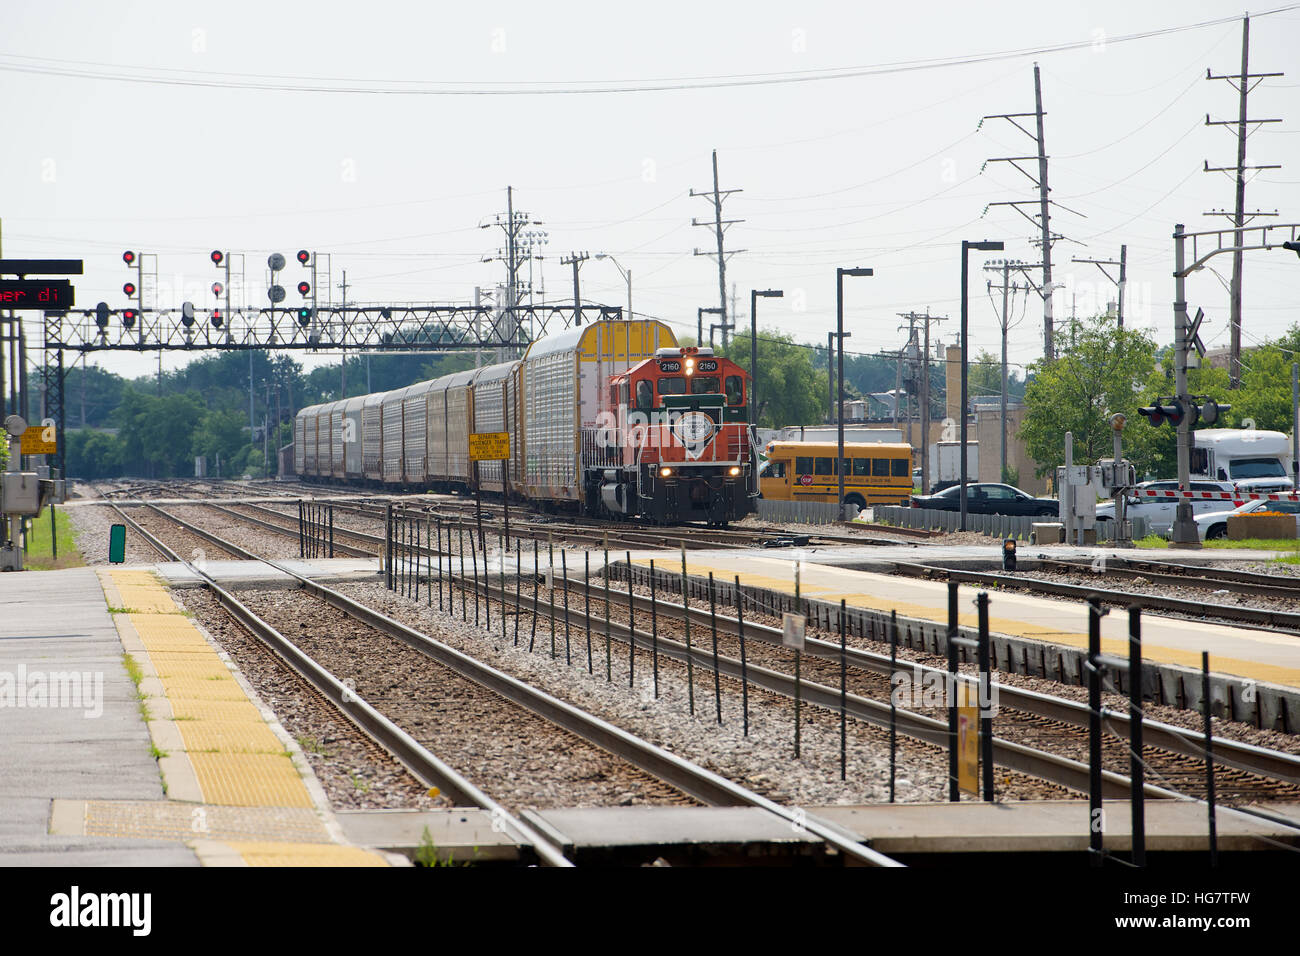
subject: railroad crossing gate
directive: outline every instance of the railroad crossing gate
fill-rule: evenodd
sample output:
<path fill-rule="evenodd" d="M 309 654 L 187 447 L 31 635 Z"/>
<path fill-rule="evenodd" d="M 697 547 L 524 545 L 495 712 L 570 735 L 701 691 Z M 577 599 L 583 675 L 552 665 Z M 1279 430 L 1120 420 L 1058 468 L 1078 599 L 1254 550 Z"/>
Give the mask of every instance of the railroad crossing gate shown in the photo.
<path fill-rule="evenodd" d="M 509 432 L 495 432 L 493 433 L 474 433 L 469 436 L 469 452 L 470 460 L 476 462 L 480 461 L 503 460 L 509 459 L 510 455 Z"/>

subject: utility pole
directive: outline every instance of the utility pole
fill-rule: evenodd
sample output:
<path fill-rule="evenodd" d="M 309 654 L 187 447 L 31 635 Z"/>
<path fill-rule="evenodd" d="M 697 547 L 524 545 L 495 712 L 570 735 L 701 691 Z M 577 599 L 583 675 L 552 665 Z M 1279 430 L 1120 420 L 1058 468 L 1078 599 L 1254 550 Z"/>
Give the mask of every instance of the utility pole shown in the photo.
<path fill-rule="evenodd" d="M 929 476 L 928 459 L 930 423 L 930 323 L 947 321 L 947 317 L 932 316 L 928 310 L 924 313 L 909 312 L 897 314 L 909 323 L 909 346 L 913 342 L 915 334 L 912 330 L 915 323 L 921 323 L 923 330 L 921 347 L 915 364 L 916 373 L 913 379 L 919 385 L 916 389 L 919 405 L 922 483 L 922 494 L 928 494 L 928 480 Z M 911 418 L 909 414 L 909 426 L 908 443 L 913 444 L 911 432 Z"/>
<path fill-rule="evenodd" d="M 1117 327 L 1122 329 L 1124 325 L 1124 295 L 1126 287 L 1126 244 L 1122 244 L 1118 261 L 1110 259 L 1105 260 L 1075 257 L 1072 262 L 1096 265 L 1105 276 L 1112 282 L 1116 284 L 1117 290 Z M 1118 267 L 1118 279 L 1108 271 L 1107 266 Z"/>
<path fill-rule="evenodd" d="M 346 353 L 344 350 L 341 362 L 341 389 L 340 398 L 346 398 Z M 346 308 L 347 302 L 347 290 L 346 269 L 342 269 L 342 281 L 340 285 L 342 298 L 342 307 Z M 313 318 L 316 314 L 315 309 L 313 309 Z M 316 290 L 313 284 L 313 293 Z"/>
<path fill-rule="evenodd" d="M 589 257 L 587 253 L 571 252 L 569 256 L 561 258 L 561 265 L 572 265 L 574 309 L 574 326 L 581 326 L 581 303 L 579 277 L 579 269 L 582 262 L 586 261 Z"/>
<path fill-rule="evenodd" d="M 827 337 L 828 393 L 828 424 L 837 422 L 842 409 L 836 411 L 835 402 L 835 378 L 834 353 L 835 331 L 830 331 Z"/>
<path fill-rule="evenodd" d="M 709 221 L 692 218 L 692 226 L 705 226 L 713 229 L 716 242 L 716 252 L 708 252 L 695 248 L 694 255 L 715 257 L 718 265 L 719 287 L 719 305 L 722 322 L 722 343 L 724 350 L 729 342 L 728 306 L 726 286 L 726 262 L 729 257 L 745 250 L 734 250 L 728 254 L 724 249 L 724 233 L 728 226 L 745 221 L 738 219 L 726 220 L 722 219 L 722 206 L 725 199 L 732 194 L 744 191 L 740 189 L 720 190 L 716 149 L 712 153 L 713 187 L 711 191 L 689 191 L 689 196 L 706 198 L 713 206 L 713 220 Z"/>
<path fill-rule="evenodd" d="M 989 203 L 985 210 L 994 206 L 1010 206 L 1039 231 L 1039 237 L 1033 242 L 1042 249 L 1041 264 L 1042 276 L 1041 285 L 1033 286 L 1042 299 L 1044 312 L 1044 356 L 1049 362 L 1055 358 L 1054 340 L 1053 293 L 1051 250 L 1052 243 L 1064 237 L 1059 234 L 1053 234 L 1050 227 L 1050 205 L 1065 208 L 1050 198 L 1050 188 L 1048 182 L 1048 157 L 1046 152 L 1040 71 L 1036 62 L 1034 68 L 1035 111 L 1031 113 L 992 114 L 981 117 L 981 125 L 985 119 L 1004 119 L 1035 141 L 1036 153 L 1032 155 L 990 158 L 987 162 L 1008 162 L 1028 178 L 1038 188 L 1038 213 L 1032 216 L 1019 207 L 1032 201 L 1024 200 Z M 1031 132 L 1018 120 L 1027 120 L 1028 116 L 1035 118 L 1035 132 Z M 1020 163 L 1037 162 L 1036 176 Z"/>
<path fill-rule="evenodd" d="M 1222 210 L 1211 210 L 1204 215 L 1227 216 L 1236 228 L 1234 235 L 1233 269 L 1230 290 L 1230 388 L 1237 389 L 1241 383 L 1241 322 L 1243 257 L 1241 249 L 1243 235 L 1241 231 L 1249 222 L 1260 216 L 1276 216 L 1277 212 L 1245 211 L 1246 170 L 1279 169 L 1280 164 L 1248 165 L 1246 161 L 1246 142 L 1248 135 L 1267 123 L 1278 123 L 1280 119 L 1248 119 L 1248 94 L 1266 78 L 1283 76 L 1279 73 L 1249 73 L 1249 16 L 1243 18 L 1240 74 L 1215 75 L 1207 68 L 1207 80 L 1227 80 L 1239 93 L 1239 115 L 1236 121 L 1212 121 L 1207 113 L 1206 126 L 1236 126 L 1237 154 L 1235 167 L 1210 167 L 1205 160 L 1204 172 L 1235 173 L 1235 204 L 1233 213 Z"/>
<path fill-rule="evenodd" d="M 507 277 L 504 308 L 516 347 L 522 347 L 522 327 L 517 310 L 520 287 L 519 273 L 522 267 L 518 252 L 519 238 L 525 227 L 542 225 L 541 221 L 532 220 L 527 212 L 513 210 L 513 187 L 507 186 L 507 212 L 503 215 L 497 213 L 490 222 L 481 223 L 480 228 L 500 227 L 506 240 L 504 246 L 498 249 L 496 255 L 485 257 L 483 262 L 500 261 L 505 264 Z M 531 265 L 531 252 L 528 258 Z"/>

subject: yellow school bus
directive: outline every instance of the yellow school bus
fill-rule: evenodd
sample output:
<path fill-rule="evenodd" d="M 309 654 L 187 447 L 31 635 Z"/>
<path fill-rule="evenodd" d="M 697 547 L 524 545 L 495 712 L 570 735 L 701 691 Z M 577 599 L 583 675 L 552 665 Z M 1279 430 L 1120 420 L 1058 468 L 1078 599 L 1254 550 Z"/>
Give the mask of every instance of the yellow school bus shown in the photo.
<path fill-rule="evenodd" d="M 774 442 L 768 447 L 766 464 L 760 475 L 760 493 L 764 499 L 836 502 L 838 494 L 838 474 L 836 470 L 837 442 Z M 907 505 L 913 489 L 911 445 L 903 443 L 844 443 L 844 475 L 845 503 L 861 508 L 870 505 Z"/>

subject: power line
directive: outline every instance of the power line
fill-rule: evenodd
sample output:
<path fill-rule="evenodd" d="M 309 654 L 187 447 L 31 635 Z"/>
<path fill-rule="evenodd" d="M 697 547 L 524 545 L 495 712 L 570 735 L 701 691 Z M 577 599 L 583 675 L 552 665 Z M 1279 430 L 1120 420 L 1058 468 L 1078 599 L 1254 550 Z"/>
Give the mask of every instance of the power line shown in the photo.
<path fill-rule="evenodd" d="M 267 91 L 373 95 L 495 96 L 508 95 L 578 95 L 640 93 L 780 85 L 849 79 L 964 66 L 1094 47 L 1093 38 L 966 56 L 930 58 L 823 70 L 650 79 L 621 82 L 604 80 L 537 81 L 532 83 L 481 81 L 436 81 L 297 76 L 272 74 L 244 74 L 151 67 L 125 72 L 129 68 L 122 64 L 0 54 L 0 71 L 93 80 L 171 86 L 221 88 Z M 1235 21 L 1235 15 L 1106 38 L 1108 44 L 1118 44 L 1203 29 Z M 1298 9 L 1300 4 L 1290 4 L 1254 15 L 1259 18 Z"/>

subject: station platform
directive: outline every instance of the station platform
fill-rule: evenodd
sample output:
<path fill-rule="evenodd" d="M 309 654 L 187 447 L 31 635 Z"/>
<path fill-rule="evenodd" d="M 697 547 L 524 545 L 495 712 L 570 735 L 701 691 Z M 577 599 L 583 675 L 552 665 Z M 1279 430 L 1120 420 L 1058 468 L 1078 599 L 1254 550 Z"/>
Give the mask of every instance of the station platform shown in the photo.
<path fill-rule="evenodd" d="M 160 577 L 148 569 L 78 569 L 0 574 L 0 865 L 390 865 L 395 857 L 349 845 L 301 751 L 220 650 L 212 645 L 173 601 Z"/>
<path fill-rule="evenodd" d="M 1300 637 L 1238 626 L 1165 617 L 1151 611 L 1141 617 L 1144 659 L 1199 671 L 1203 649 L 1209 651 L 1211 668 L 1217 673 L 1288 688 L 1300 688 Z M 891 561 L 921 561 L 916 548 L 881 548 L 804 551 L 801 596 L 876 611 L 947 624 L 947 583 L 884 574 Z M 1022 593 L 992 591 L 990 607 L 990 630 L 995 634 L 1086 650 L 1088 638 L 1088 611 L 1085 602 L 1046 598 Z M 795 552 L 747 551 L 687 551 L 687 572 L 698 579 L 712 573 L 719 581 L 730 582 L 739 574 L 741 585 L 793 594 Z M 1127 614 L 1112 613 L 1102 618 L 1103 653 L 1127 657 Z M 964 584 L 959 611 L 961 625 L 974 628 L 978 622 L 973 601 L 978 589 Z M 1100 553 L 1124 556 L 1123 550 L 1078 548 L 1050 550 L 1051 557 L 1093 558 Z M 922 549 L 924 563 L 955 557 L 975 557 L 973 548 Z M 652 556 L 647 552 L 633 553 L 633 564 L 647 567 Z M 880 571 L 862 570 L 857 566 L 866 561 L 879 562 Z M 987 561 L 998 557 L 997 547 L 980 549 Z M 1194 553 L 1203 561 L 1207 552 L 1177 552 L 1179 562 Z M 664 570 L 680 570 L 679 560 L 673 557 Z M 655 554 L 656 567 L 664 567 L 664 556 Z M 1032 558 L 1036 552 L 1024 548 L 1021 558 Z M 1247 560 L 1240 552 L 1232 552 L 1231 560 Z M 899 551 L 897 558 L 880 553 Z"/>

